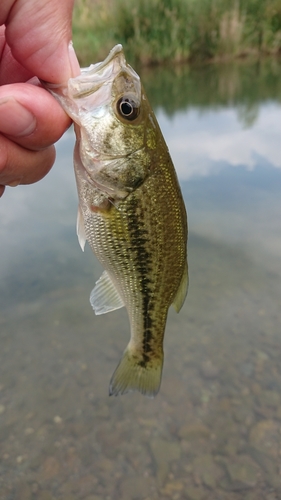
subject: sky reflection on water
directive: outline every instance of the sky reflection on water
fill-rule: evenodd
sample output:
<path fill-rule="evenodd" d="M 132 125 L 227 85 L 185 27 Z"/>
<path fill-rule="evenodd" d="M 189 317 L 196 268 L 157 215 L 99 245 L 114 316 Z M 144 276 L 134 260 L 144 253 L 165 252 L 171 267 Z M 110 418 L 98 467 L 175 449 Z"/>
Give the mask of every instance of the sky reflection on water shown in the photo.
<path fill-rule="evenodd" d="M 205 106 L 193 104 L 168 116 L 164 108 L 157 107 L 157 116 L 178 172 L 189 216 L 189 248 L 190 288 L 187 300 L 180 315 L 170 312 L 165 339 L 165 361 L 162 386 L 158 397 L 152 402 L 138 394 L 107 398 L 108 382 L 129 337 L 128 321 L 124 310 L 96 318 L 88 301 L 90 291 L 102 271 L 88 247 L 82 255 L 75 232 L 77 197 L 72 165 L 73 131 L 68 131 L 57 146 L 57 162 L 50 174 L 37 185 L 8 189 L 0 202 L 0 229 L 1 251 L 0 280 L 1 309 L 0 324 L 0 499 L 11 500 L 127 500 L 131 499 L 162 500 L 272 500 L 281 498 L 280 471 L 281 380 L 280 367 L 281 345 L 280 333 L 281 273 L 281 130 L 280 126 L 281 104 L 272 98 L 256 100 L 250 111 L 244 104 L 222 103 Z"/>
<path fill-rule="evenodd" d="M 168 138 L 170 152 L 177 167 L 178 174 L 181 180 L 188 180 L 196 177 L 217 174 L 224 166 L 242 166 L 247 169 L 252 170 L 261 163 L 265 163 L 274 167 L 281 168 L 280 145 L 280 122 L 281 106 L 271 102 L 262 104 L 258 107 L 258 112 L 255 122 L 250 126 L 246 126 L 239 115 L 239 107 L 220 107 L 220 109 L 208 109 L 204 111 L 192 108 L 185 112 L 180 112 L 170 121 L 162 112 L 158 116 L 163 132 Z"/>

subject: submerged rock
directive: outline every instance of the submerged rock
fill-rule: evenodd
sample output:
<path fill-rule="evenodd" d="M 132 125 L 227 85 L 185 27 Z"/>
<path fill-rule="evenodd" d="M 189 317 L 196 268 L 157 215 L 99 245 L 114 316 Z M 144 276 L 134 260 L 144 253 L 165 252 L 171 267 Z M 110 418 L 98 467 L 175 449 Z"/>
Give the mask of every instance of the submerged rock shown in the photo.
<path fill-rule="evenodd" d="M 250 445 L 256 449 L 270 456 L 275 458 L 279 457 L 279 452 L 281 443 L 280 434 L 280 426 L 277 422 L 267 419 L 269 420 L 263 420 L 259 422 L 253 426 L 250 432 L 249 439 Z"/>
<path fill-rule="evenodd" d="M 150 497 L 154 486 L 152 478 L 134 476 L 129 478 L 123 479 L 120 485 L 120 496 L 121 496 L 120 500 L 135 499 L 143 498 L 147 496 Z"/>
<path fill-rule="evenodd" d="M 211 360 L 207 360 L 201 364 L 200 371 L 201 375 L 206 379 L 214 379 L 218 377 L 219 373 L 219 369 Z"/>
<path fill-rule="evenodd" d="M 19 484 L 18 483 L 15 494 L 15 500 L 30 500 L 33 498 L 32 491 L 30 487 L 27 483 L 23 482 Z M 0 497 L 1 499 L 1 495 L 0 493 Z"/>
<path fill-rule="evenodd" d="M 195 478 L 199 478 L 200 482 L 201 482 L 206 486 L 211 489 L 215 489 L 218 481 L 223 477 L 223 471 L 219 465 L 214 462 L 214 457 L 210 454 L 200 455 L 200 456 L 196 457 L 192 465 L 193 471 Z"/>
<path fill-rule="evenodd" d="M 229 486 L 231 490 L 237 490 L 251 488 L 255 487 L 258 479 L 259 467 L 252 461 L 250 457 L 246 456 L 240 456 L 230 460 L 225 463 L 227 472 L 230 480 Z"/>
<path fill-rule="evenodd" d="M 200 423 L 189 424 L 185 424 L 180 428 L 178 433 L 180 438 L 188 440 L 205 439 L 209 439 L 210 437 L 210 430 L 203 424 L 199 422 Z"/>
<path fill-rule="evenodd" d="M 168 462 L 175 460 L 179 460 L 181 454 L 181 450 L 179 442 L 174 441 L 167 441 L 160 438 L 157 438 L 151 441 L 150 447 L 152 455 L 155 461 L 157 473 L 157 479 L 159 484 L 162 484 L 166 477 L 168 473 Z"/>
<path fill-rule="evenodd" d="M 205 500 L 207 499 L 207 495 L 202 488 L 196 487 L 189 487 L 185 493 L 188 500 Z"/>

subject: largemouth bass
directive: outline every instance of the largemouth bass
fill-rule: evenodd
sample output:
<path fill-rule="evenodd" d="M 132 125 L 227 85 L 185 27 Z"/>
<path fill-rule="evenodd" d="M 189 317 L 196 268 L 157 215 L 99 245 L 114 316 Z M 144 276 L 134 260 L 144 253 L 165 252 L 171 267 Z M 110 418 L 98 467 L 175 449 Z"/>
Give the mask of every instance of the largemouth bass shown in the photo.
<path fill-rule="evenodd" d="M 70 79 L 65 85 L 57 86 L 48 83 L 47 87 L 73 120 L 77 139 L 74 154 L 74 163 L 79 199 L 77 226 L 78 239 L 83 250 L 86 240 L 105 269 L 89 297 L 96 314 L 102 314 L 125 306 L 128 312 L 131 330 L 131 339 L 111 379 L 109 391 L 111 396 L 137 390 L 150 397 L 156 396 L 160 386 L 163 362 L 163 340 L 168 310 L 171 303 L 179 312 L 186 297 L 188 282 L 187 257 L 187 221 L 185 207 L 174 168 L 166 144 L 137 74 L 126 62 L 121 44 L 116 45 L 104 61 L 83 69 L 78 77 Z"/>

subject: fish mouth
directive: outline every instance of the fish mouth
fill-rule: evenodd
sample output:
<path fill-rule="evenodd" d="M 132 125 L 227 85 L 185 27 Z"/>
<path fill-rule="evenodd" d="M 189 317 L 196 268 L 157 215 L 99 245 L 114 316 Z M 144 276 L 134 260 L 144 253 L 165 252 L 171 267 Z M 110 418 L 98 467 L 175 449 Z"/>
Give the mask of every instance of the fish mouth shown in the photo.
<path fill-rule="evenodd" d="M 96 65 L 99 70 L 106 66 L 109 62 L 115 58 L 117 54 L 121 54 L 120 55 L 126 65 L 126 61 L 123 50 L 123 46 L 121 44 L 117 44 L 111 49 L 108 55 L 105 59 L 105 60 L 101 62 Z"/>
<path fill-rule="evenodd" d="M 81 74 L 60 84 L 51 83 L 41 80 L 41 84 L 56 98 L 73 121 L 81 125 L 81 113 L 84 114 L 91 110 L 98 109 L 105 105 L 109 105 L 114 101 L 119 98 L 120 91 L 118 81 L 127 86 L 127 93 L 133 89 L 134 94 L 138 97 L 137 101 L 140 101 L 141 91 L 140 77 L 126 61 L 122 45 L 118 43 L 110 52 L 104 61 L 93 64 L 86 68 L 81 68 Z M 113 90 L 114 96 L 112 94 Z"/>
<path fill-rule="evenodd" d="M 69 82 L 80 80 L 81 85 L 88 82 L 92 77 L 94 75 L 101 72 L 116 58 L 116 62 L 122 67 L 127 65 L 125 57 L 123 50 L 123 46 L 120 44 L 118 44 L 112 48 L 107 56 L 104 61 L 93 64 L 86 68 L 81 68 L 81 73 L 77 76 L 69 79 Z M 62 83 L 51 83 L 44 80 L 40 79 L 41 84 L 48 90 L 54 90 L 62 88 L 66 86 L 66 82 Z M 82 91 L 72 95 L 74 98 L 85 97 L 86 95 L 85 91 Z M 109 75 L 105 75 L 105 79 L 107 79 Z M 114 69 L 110 72 L 113 73 Z"/>
<path fill-rule="evenodd" d="M 81 68 L 81 74 L 75 78 L 71 78 L 68 82 L 68 94 L 74 99 L 79 99 L 84 98 L 96 92 L 104 85 L 110 86 L 118 75 L 123 72 L 130 76 L 135 82 L 136 80 L 138 86 L 140 86 L 140 78 L 130 65 L 127 64 L 122 45 L 118 44 L 112 49 L 104 61 L 93 64 L 86 68 Z M 53 87 L 48 87 L 52 89 Z"/>

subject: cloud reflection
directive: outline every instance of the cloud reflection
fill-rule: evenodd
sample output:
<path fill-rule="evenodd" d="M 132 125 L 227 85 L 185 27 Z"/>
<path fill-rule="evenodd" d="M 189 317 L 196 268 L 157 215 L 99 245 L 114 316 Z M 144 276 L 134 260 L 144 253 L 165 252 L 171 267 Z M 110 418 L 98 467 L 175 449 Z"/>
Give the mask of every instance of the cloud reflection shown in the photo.
<path fill-rule="evenodd" d="M 281 105 L 271 102 L 260 105 L 257 119 L 251 127 L 247 128 L 241 122 L 241 112 L 240 108 L 232 107 L 203 111 L 194 108 L 184 113 L 178 113 L 171 121 L 161 112 L 157 113 L 159 123 L 167 142 L 180 179 L 185 180 L 200 176 L 209 176 L 219 171 L 226 163 L 230 166 L 242 166 L 251 171 L 262 161 L 277 168 L 281 168 L 281 157 L 280 153 L 281 135 L 280 119 L 281 115 Z"/>

